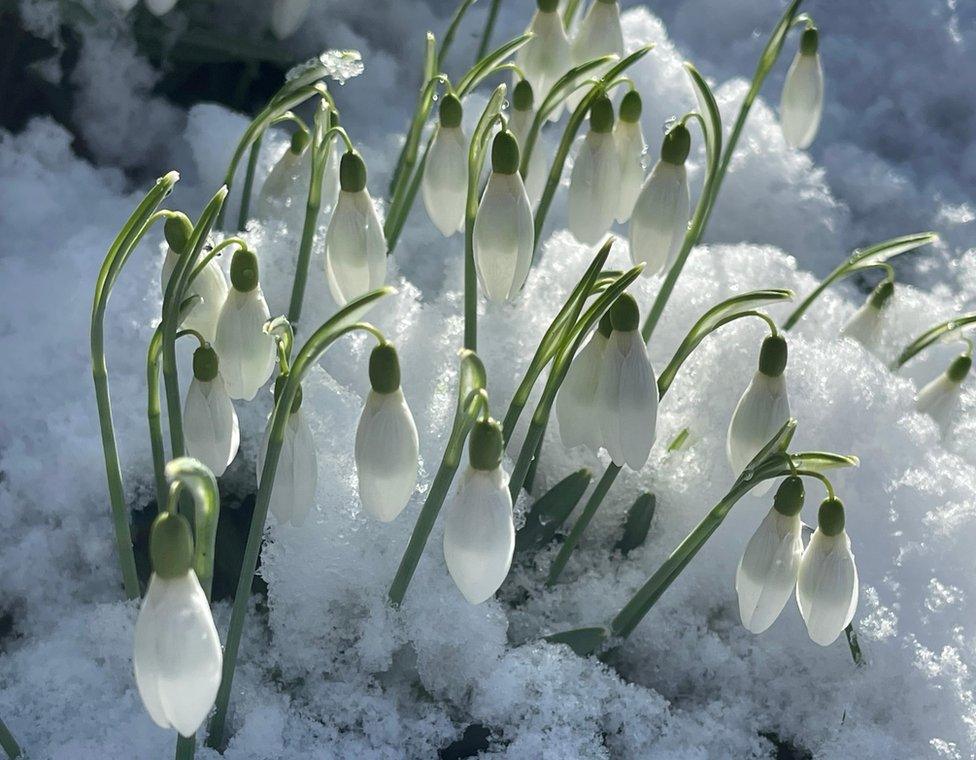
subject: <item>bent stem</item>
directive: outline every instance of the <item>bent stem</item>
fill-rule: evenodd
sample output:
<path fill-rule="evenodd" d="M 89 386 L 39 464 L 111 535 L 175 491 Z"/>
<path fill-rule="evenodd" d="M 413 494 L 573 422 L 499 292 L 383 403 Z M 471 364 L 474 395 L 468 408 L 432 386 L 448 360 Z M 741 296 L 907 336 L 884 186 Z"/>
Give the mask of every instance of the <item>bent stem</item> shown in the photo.
<path fill-rule="evenodd" d="M 956 332 L 976 322 L 976 311 L 962 316 L 955 317 L 931 327 L 910 343 L 899 355 L 894 365 L 895 368 L 899 368 L 927 348 L 936 343 L 944 340 Z M 969 344 L 965 355 L 972 355 L 973 349 L 972 342 L 966 338 L 962 338 Z"/>
<path fill-rule="evenodd" d="M 111 291 L 121 271 L 135 247 L 157 216 L 155 212 L 180 177 L 177 172 L 171 172 L 159 179 L 125 223 L 110 247 L 99 273 L 94 295 L 90 331 L 90 354 L 109 495 L 124 591 L 128 599 L 138 598 L 140 594 L 127 507 L 114 427 L 104 346 L 104 318 Z"/>

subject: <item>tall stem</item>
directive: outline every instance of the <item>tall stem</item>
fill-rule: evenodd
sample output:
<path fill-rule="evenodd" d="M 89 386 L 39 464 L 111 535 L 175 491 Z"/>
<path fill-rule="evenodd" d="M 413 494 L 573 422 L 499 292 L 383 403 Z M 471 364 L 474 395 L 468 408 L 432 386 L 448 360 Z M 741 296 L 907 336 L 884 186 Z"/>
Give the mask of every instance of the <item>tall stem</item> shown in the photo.
<path fill-rule="evenodd" d="M 12 760 L 21 756 L 21 750 L 15 739 L 2 719 L 0 719 L 0 744 L 9 759 Z"/>
<path fill-rule="evenodd" d="M 492 0 L 490 5 L 482 37 L 476 56 L 476 60 L 480 59 L 484 56 L 488 49 L 497 19 L 500 6 L 500 0 Z"/>
<path fill-rule="evenodd" d="M 162 344 L 162 329 L 159 325 L 154 332 L 149 345 L 147 361 L 147 415 L 150 437 L 157 502 L 157 508 L 162 509 L 166 499 L 167 487 L 164 471 L 165 467 L 165 452 L 161 422 L 161 404 L 159 382 L 160 357 Z"/>
<path fill-rule="evenodd" d="M 249 209 L 253 186 L 263 136 L 262 132 L 254 141 L 251 146 L 242 192 L 238 222 L 238 230 L 244 230 L 248 219 Z"/>

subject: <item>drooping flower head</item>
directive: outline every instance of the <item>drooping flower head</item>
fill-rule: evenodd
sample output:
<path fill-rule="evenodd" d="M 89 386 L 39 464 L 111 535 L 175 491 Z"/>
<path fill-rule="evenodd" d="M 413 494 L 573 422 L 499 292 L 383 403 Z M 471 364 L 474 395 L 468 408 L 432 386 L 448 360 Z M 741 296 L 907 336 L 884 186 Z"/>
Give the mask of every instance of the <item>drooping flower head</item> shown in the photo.
<path fill-rule="evenodd" d="M 943 435 L 948 432 L 957 410 L 962 383 L 968 375 L 972 365 L 972 357 L 966 352 L 955 358 L 945 372 L 926 385 L 916 396 L 916 408 L 920 413 L 927 414 L 939 425 Z"/>
<path fill-rule="evenodd" d="M 886 278 L 873 291 L 865 302 L 855 313 L 842 330 L 842 334 L 852 338 L 866 347 L 872 347 L 877 341 L 881 326 L 883 311 L 894 292 L 894 283 Z"/>
<path fill-rule="evenodd" d="M 612 330 L 609 310 L 604 315 L 588 341 L 575 356 L 557 395 L 556 406 L 556 415 L 563 444 L 569 448 L 579 445 L 585 445 L 596 453 L 603 444 L 602 431 L 602 409 L 599 403 L 598 388 L 606 351 Z"/>
<path fill-rule="evenodd" d="M 623 34 L 620 19 L 620 10 L 618 0 L 595 0 L 589 7 L 572 42 L 573 63 L 577 66 L 599 57 L 612 54 L 622 57 L 624 53 Z M 570 108 L 575 108 L 584 95 L 584 91 L 578 90 L 566 98 Z M 591 76 L 601 76 L 612 64 L 608 63 L 591 73 Z"/>
<path fill-rule="evenodd" d="M 187 453 L 205 464 L 217 477 L 221 476 L 237 454 L 240 441 L 239 423 L 233 404 L 227 392 L 223 378 L 220 373 L 218 355 L 210 345 L 204 345 L 195 350 L 193 357 L 193 378 L 188 389 L 183 412 L 184 432 Z"/>
<path fill-rule="evenodd" d="M 533 89 L 528 80 L 522 79 L 517 82 L 512 93 L 512 109 L 509 126 L 519 145 L 524 146 L 528 138 L 535 115 Z M 547 162 L 545 148 L 541 140 L 537 140 L 533 146 L 524 183 L 530 206 L 535 207 L 541 198 L 547 178 Z"/>
<path fill-rule="evenodd" d="M 563 26 L 558 0 L 537 0 L 537 9 L 526 31 L 535 35 L 516 53 L 516 63 L 540 98 L 545 98 L 557 80 L 569 71 L 573 61 L 570 43 Z"/>
<path fill-rule="evenodd" d="M 824 89 L 823 74 L 818 51 L 819 43 L 819 34 L 817 28 L 809 28 L 803 32 L 798 51 L 787 74 L 781 97 L 781 123 L 784 136 L 790 145 L 799 149 L 805 149 L 812 143 L 818 130 L 822 114 Z"/>
<path fill-rule="evenodd" d="M 439 124 L 430 147 L 422 180 L 422 192 L 426 210 L 434 224 L 446 238 L 463 228 L 467 193 L 468 169 L 468 143 L 461 127 L 463 112 L 460 100 L 451 92 L 441 99 L 439 110 Z"/>
<path fill-rule="evenodd" d="M 262 186 L 257 198 L 255 213 L 257 219 L 268 222 L 280 217 L 285 210 L 304 213 L 306 205 L 304 201 L 307 197 L 311 165 L 310 135 L 306 129 L 299 127 L 293 132 L 289 145 L 269 173 Z"/>
<path fill-rule="evenodd" d="M 614 138 L 620 167 L 619 184 L 619 197 L 616 212 L 616 220 L 622 224 L 627 222 L 630 218 L 644 181 L 644 169 L 643 156 L 646 149 L 646 145 L 640 121 L 642 102 L 640 94 L 635 90 L 629 90 L 620 102 L 619 115 L 614 132 Z"/>
<path fill-rule="evenodd" d="M 604 93 L 594 100 L 590 110 L 590 128 L 581 146 L 571 173 L 569 193 L 569 228 L 576 239 L 585 244 L 592 245 L 598 243 L 611 226 L 618 208 L 621 176 L 620 164 L 613 133 L 614 113 L 612 102 Z"/>
<path fill-rule="evenodd" d="M 212 341 L 215 335 L 217 320 L 228 293 L 226 277 L 215 259 L 208 262 L 195 278 L 190 282 L 186 297 L 198 296 L 202 300 L 194 306 L 183 322 L 183 327 L 197 331 L 207 340 Z M 189 219 L 181 213 L 175 213 L 167 218 L 164 227 L 164 233 L 167 244 L 167 250 L 163 263 L 161 275 L 161 294 L 164 295 L 181 256 L 189 253 L 189 243 L 193 229 Z"/>

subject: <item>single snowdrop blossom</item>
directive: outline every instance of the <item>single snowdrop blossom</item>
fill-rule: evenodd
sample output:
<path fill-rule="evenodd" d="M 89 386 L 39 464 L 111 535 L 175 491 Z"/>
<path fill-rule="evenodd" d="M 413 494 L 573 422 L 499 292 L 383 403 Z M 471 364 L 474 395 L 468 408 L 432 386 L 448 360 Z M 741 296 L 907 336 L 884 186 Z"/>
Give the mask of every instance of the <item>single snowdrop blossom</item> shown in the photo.
<path fill-rule="evenodd" d="M 775 496 L 773 506 L 749 541 L 737 568 L 735 583 L 741 620 L 744 627 L 757 635 L 768 629 L 780 614 L 793 593 L 803 552 L 802 525 L 799 515 L 804 501 L 804 489 L 800 476 L 790 476 L 783 481 Z"/>
<path fill-rule="evenodd" d="M 629 240 L 630 255 L 634 264 L 645 263 L 643 274 L 649 276 L 669 269 L 676 260 L 686 234 L 691 212 L 689 187 L 685 162 L 690 150 L 690 132 L 679 122 L 668 132 L 662 144 L 661 156 L 642 185 L 630 217 Z"/>
<path fill-rule="evenodd" d="M 577 66 L 599 57 L 611 54 L 624 57 L 624 43 L 620 17 L 620 10 L 618 0 L 594 0 L 580 24 L 571 46 L 573 57 L 573 64 Z M 585 95 L 585 89 L 578 89 L 566 99 L 570 108 L 575 108 Z M 594 77 L 602 75 L 612 64 L 609 63 L 591 72 L 590 76 Z"/>
<path fill-rule="evenodd" d="M 539 94 L 540 99 L 544 99 L 557 80 L 570 70 L 573 60 L 571 46 L 563 25 L 558 0 L 537 0 L 537 9 L 526 31 L 535 35 L 517 52 L 516 61 L 534 91 Z M 549 118 L 555 121 L 559 116 L 562 108 L 556 108 Z"/>
<path fill-rule="evenodd" d="M 347 151 L 342 157 L 340 164 L 340 194 L 328 228 L 325 243 L 325 264 L 328 283 L 331 293 L 337 304 L 343 306 L 349 301 L 383 285 L 386 279 L 387 263 L 387 248 L 385 236 L 371 197 L 366 187 L 367 179 L 366 167 L 361 156 L 355 151 Z"/>
<path fill-rule="evenodd" d="M 284 434 L 270 497 L 269 508 L 281 524 L 290 523 L 297 527 L 303 525 L 314 501 L 317 479 L 317 454 L 313 438 L 302 409 L 303 392 L 300 386 L 293 401 Z M 268 421 L 264 437 L 259 450 L 256 462 L 257 483 L 260 488 L 271 432 L 273 415 Z M 275 399 L 279 398 L 284 386 L 285 375 L 279 375 L 275 383 Z"/>
<path fill-rule="evenodd" d="M 461 476 L 456 492 L 447 505 L 443 543 L 445 560 L 451 577 L 469 603 L 479 604 L 491 598 L 507 576 L 511 565 L 515 542 L 512 502 L 508 487 L 508 476 L 501 467 L 502 433 L 499 423 L 489 418 L 475 423 L 469 438 L 469 466 Z"/>
<path fill-rule="evenodd" d="M 534 239 L 532 211 L 519 170 L 519 150 L 517 141 L 511 131 L 504 129 L 494 136 L 491 154 L 492 170 L 479 205 L 473 229 L 473 254 L 480 283 L 486 298 L 497 303 L 511 300 L 521 290 L 530 269 Z"/>
<path fill-rule="evenodd" d="M 601 319 L 597 329 L 574 358 L 557 395 L 556 404 L 556 414 L 562 443 L 568 448 L 580 445 L 588 446 L 595 454 L 603 444 L 601 432 L 601 409 L 598 402 L 598 386 L 612 329 L 609 311 Z"/>
<path fill-rule="evenodd" d="M 630 218 L 644 181 L 644 171 L 643 156 L 646 149 L 646 145 L 640 121 L 642 102 L 639 93 L 635 90 L 629 90 L 622 99 L 614 132 L 614 138 L 620 169 L 618 184 L 619 190 L 616 218 L 619 223 L 626 223 Z"/>
<path fill-rule="evenodd" d="M 214 339 L 218 317 L 228 294 L 228 286 L 224 273 L 215 259 L 211 259 L 191 282 L 188 288 L 187 297 L 198 296 L 202 300 L 194 306 L 181 325 L 185 328 L 197 331 L 209 342 Z M 180 256 L 188 252 L 188 245 L 193 226 L 183 214 L 168 217 L 164 225 L 164 235 L 167 242 L 167 249 L 163 263 L 161 275 L 161 291 L 164 296 L 171 277 L 177 266 Z"/>
<path fill-rule="evenodd" d="M 311 5 L 311 0 L 271 0 L 272 4 L 271 13 L 271 28 L 274 35 L 278 40 L 283 40 L 295 33 L 305 20 Z"/>
<path fill-rule="evenodd" d="M 238 418 L 219 369 L 218 355 L 208 344 L 198 348 L 193 355 L 193 378 L 188 389 L 183 412 L 185 441 L 188 454 L 204 463 L 217 477 L 221 476 L 237 454 L 240 438 Z"/>
<path fill-rule="evenodd" d="M 221 678 L 222 658 L 221 646 L 206 596 L 192 567 L 193 542 L 188 521 L 178 514 L 164 511 L 155 519 L 150 535 L 150 554 L 153 570 L 135 625 L 133 665 L 137 687 L 145 708 L 154 722 L 162 728 L 174 728 L 185 737 L 193 736 L 213 707 Z"/>
<path fill-rule="evenodd" d="M 603 93 L 594 100 L 590 110 L 590 129 L 581 146 L 572 170 L 569 191 L 569 228 L 576 239 L 582 243 L 591 245 L 598 243 L 611 226 L 618 208 L 621 177 L 619 160 L 613 133 L 614 115 L 613 106 L 609 98 Z"/>
<path fill-rule="evenodd" d="M 460 100 L 450 92 L 441 101 L 439 108 L 439 124 L 430 148 L 422 179 L 422 193 L 427 212 L 434 224 L 445 237 L 449 237 L 463 228 L 467 193 L 468 167 L 468 143 L 461 126 L 463 112 Z"/>
<path fill-rule="evenodd" d="M 621 467 L 625 464 L 635 471 L 641 469 L 646 462 L 655 439 L 659 396 L 655 374 L 647 353 L 647 349 L 639 329 L 639 309 L 633 297 L 626 293 L 617 298 L 610 310 L 612 330 L 604 354 L 597 393 L 597 398 L 603 443 L 615 465 Z"/>
<path fill-rule="evenodd" d="M 263 184 L 256 203 L 256 218 L 267 223 L 279 217 L 283 208 L 292 208 L 304 211 L 304 204 L 298 201 L 307 197 L 311 165 L 309 147 L 310 141 L 309 133 L 304 128 L 297 128 L 293 134 L 289 146 L 272 168 Z"/>
<path fill-rule="evenodd" d="M 823 74 L 818 49 L 818 29 L 810 28 L 803 31 L 799 49 L 788 71 L 781 96 L 781 124 L 784 136 L 790 145 L 799 149 L 805 149 L 813 142 L 820 124 L 823 107 L 824 85 Z"/>
<path fill-rule="evenodd" d="M 929 415 L 939 426 L 943 435 L 947 433 L 953 421 L 958 405 L 962 385 L 972 366 L 972 358 L 967 354 L 962 354 L 954 359 L 946 371 L 926 385 L 916 396 L 916 409 L 921 413 Z"/>
<path fill-rule="evenodd" d="M 371 353 L 369 365 L 370 391 L 357 428 L 355 452 L 360 497 L 365 513 L 383 522 L 389 522 L 396 518 L 407 504 L 416 487 L 419 456 L 419 441 L 416 426 L 400 385 L 400 367 L 396 350 L 391 343 L 381 343 Z"/>
<path fill-rule="evenodd" d="M 533 87 L 524 78 L 515 85 L 512 96 L 512 110 L 509 125 L 519 145 L 525 145 L 535 116 Z M 547 178 L 547 163 L 545 149 L 541 140 L 537 140 L 533 146 L 526 175 L 523 179 L 530 206 L 535 209 L 542 195 Z"/>
<path fill-rule="evenodd" d="M 876 343 L 881 328 L 883 311 L 894 292 L 894 282 L 886 279 L 877 286 L 865 302 L 855 313 L 842 329 L 842 334 L 857 341 L 866 347 L 871 347 Z"/>
<path fill-rule="evenodd" d="M 746 467 L 772 437 L 790 419 L 790 407 L 784 373 L 787 364 L 788 350 L 786 340 L 778 334 L 764 339 L 760 353 L 758 369 L 749 385 L 741 397 L 733 413 L 727 436 L 726 452 L 731 468 L 736 475 L 744 471 Z M 770 482 L 765 480 L 754 489 L 757 496 L 769 490 Z"/>
<path fill-rule="evenodd" d="M 231 290 L 221 310 L 217 325 L 214 347 L 220 359 L 220 369 L 230 398 L 251 400 L 270 377 L 275 364 L 275 344 L 273 336 L 264 331 L 264 324 L 271 317 L 259 281 L 258 257 L 250 250 L 236 250 L 231 265 Z"/>
<path fill-rule="evenodd" d="M 803 554 L 798 571 L 796 591 L 797 602 L 811 640 L 822 646 L 829 646 L 852 621 L 858 601 L 858 575 L 848 535 L 845 529 L 845 514 L 841 500 L 829 498 L 821 504 L 818 515 L 818 526 Z"/>

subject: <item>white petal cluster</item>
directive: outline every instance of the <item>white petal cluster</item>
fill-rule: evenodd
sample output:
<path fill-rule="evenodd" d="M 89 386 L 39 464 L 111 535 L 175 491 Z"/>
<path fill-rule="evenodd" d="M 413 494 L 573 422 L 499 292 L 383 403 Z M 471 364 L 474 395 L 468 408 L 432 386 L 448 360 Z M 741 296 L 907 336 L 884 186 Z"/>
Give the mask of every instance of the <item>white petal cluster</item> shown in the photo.
<path fill-rule="evenodd" d="M 602 409 L 598 401 L 598 389 L 609 339 L 610 328 L 608 319 L 605 330 L 597 329 L 575 357 L 560 388 L 556 401 L 556 415 L 562 442 L 568 448 L 583 444 L 595 452 L 603 445 L 601 413 Z"/>
<path fill-rule="evenodd" d="M 304 523 L 314 501 L 317 479 L 317 455 L 313 438 L 304 414 L 300 407 L 292 411 L 286 424 L 270 499 L 270 509 L 280 523 L 290 523 L 298 528 Z M 258 453 L 256 467 L 258 487 L 260 485 L 271 432 L 271 418 Z"/>
<path fill-rule="evenodd" d="M 460 126 L 447 127 L 441 124 L 435 134 L 424 169 L 421 188 L 425 207 L 429 216 L 443 236 L 448 237 L 463 229 L 467 191 L 468 169 L 468 142 Z"/>
<path fill-rule="evenodd" d="M 768 629 L 777 618 L 793 594 L 803 550 L 801 518 L 798 513 L 791 516 L 783 514 L 774 507 L 769 512 L 749 541 L 737 568 L 735 586 L 738 597 L 740 616 L 744 627 L 757 635 Z"/>
<path fill-rule="evenodd" d="M 187 297 L 199 296 L 202 300 L 195 305 L 182 323 L 183 328 L 197 330 L 207 341 L 213 341 L 218 318 L 228 294 L 228 286 L 226 278 L 216 259 L 211 259 L 191 282 L 187 291 Z M 164 297 L 166 289 L 179 261 L 179 257 L 171 248 L 167 248 L 161 274 L 161 292 Z"/>
<path fill-rule="evenodd" d="M 614 463 L 619 466 L 626 464 L 633 470 L 638 470 L 645 464 L 656 436 L 656 422 L 659 397 L 655 374 L 650 362 L 645 344 L 638 330 L 619 330 L 615 328 L 611 334 L 605 352 L 597 392 L 601 421 L 602 442 Z"/>
<path fill-rule="evenodd" d="M 541 139 L 537 139 L 532 150 L 526 175 L 524 179 L 524 185 L 531 208 L 535 208 L 539 202 L 544 190 L 548 173 L 548 165 L 545 146 Z M 530 108 L 525 110 L 513 109 L 509 123 L 509 127 L 515 136 L 520 146 L 524 146 L 529 134 L 536 112 Z"/>
<path fill-rule="evenodd" d="M 227 392 L 223 378 L 219 374 L 211 380 L 192 379 L 188 389 L 183 410 L 184 436 L 188 454 L 204 463 L 217 477 L 221 476 L 236 456 L 240 441 L 239 422 L 231 399 Z"/>
<path fill-rule="evenodd" d="M 622 58 L 624 54 L 623 34 L 620 19 L 620 9 L 617 0 L 595 0 L 590 6 L 579 26 L 571 45 L 574 65 L 579 65 L 598 57 L 614 53 Z M 584 95 L 586 90 L 578 90 L 567 99 L 570 108 L 575 108 Z M 590 74 L 595 77 L 603 74 L 612 64 L 608 64 Z"/>
<path fill-rule="evenodd" d="M 355 453 L 360 497 L 365 513 L 385 523 L 394 520 L 407 504 L 415 489 L 418 473 L 419 441 L 415 422 L 400 387 L 388 394 L 370 390 L 358 425 L 355 446 Z"/>
<path fill-rule="evenodd" d="M 800 49 L 797 53 L 788 71 L 781 96 L 781 124 L 784 136 L 790 145 L 799 149 L 805 149 L 813 142 L 819 127 L 823 110 L 824 82 L 820 59 L 817 49 L 817 30 L 807 30 L 803 36 Z"/>
<path fill-rule="evenodd" d="M 811 640 L 822 646 L 827 646 L 834 642 L 853 619 L 858 599 L 858 575 L 848 535 L 843 528 L 837 535 L 828 535 L 818 526 L 805 550 L 799 566 L 796 590 L 796 599 Z"/>
<path fill-rule="evenodd" d="M 640 122 L 618 119 L 614 132 L 614 138 L 620 169 L 618 190 L 619 194 L 616 215 L 617 222 L 624 224 L 630 219 L 645 179 L 643 159 L 646 148 L 646 144 Z M 687 217 L 683 222 L 687 225 Z"/>
<path fill-rule="evenodd" d="M 629 238 L 630 255 L 634 264 L 644 263 L 643 276 L 650 276 L 669 269 L 676 259 L 686 233 L 690 214 L 690 193 L 686 169 L 683 163 L 679 165 L 665 160 L 659 160 L 648 175 L 636 199 L 630 219 Z"/>

